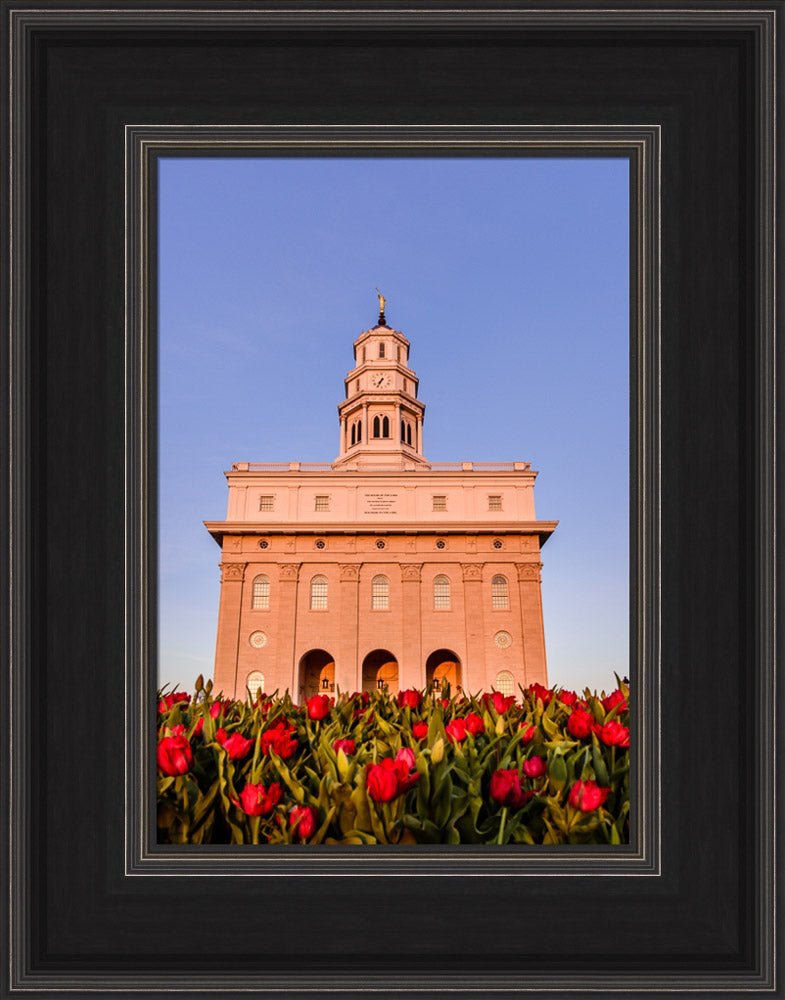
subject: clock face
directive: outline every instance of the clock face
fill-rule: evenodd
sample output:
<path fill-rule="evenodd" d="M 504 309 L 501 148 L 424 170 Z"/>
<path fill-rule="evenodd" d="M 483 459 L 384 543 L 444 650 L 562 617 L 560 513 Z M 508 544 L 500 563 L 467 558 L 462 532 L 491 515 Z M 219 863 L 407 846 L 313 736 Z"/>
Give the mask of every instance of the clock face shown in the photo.
<path fill-rule="evenodd" d="M 381 374 L 377 374 L 371 377 L 371 385 L 376 388 L 389 387 L 391 383 L 391 378 L 389 375 Z"/>

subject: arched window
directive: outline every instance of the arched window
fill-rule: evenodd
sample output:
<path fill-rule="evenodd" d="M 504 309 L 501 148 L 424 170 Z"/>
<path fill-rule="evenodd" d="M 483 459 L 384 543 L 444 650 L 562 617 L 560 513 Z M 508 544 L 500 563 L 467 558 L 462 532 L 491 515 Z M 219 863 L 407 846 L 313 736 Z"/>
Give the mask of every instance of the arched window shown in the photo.
<path fill-rule="evenodd" d="M 311 610 L 327 610 L 327 579 L 323 576 L 319 575 L 312 578 L 311 582 L 310 605 Z"/>
<path fill-rule="evenodd" d="M 404 421 L 402 420 L 400 425 L 401 433 L 401 442 L 405 444 L 406 436 L 406 429 Z"/>
<path fill-rule="evenodd" d="M 357 426 L 357 442 L 360 443 L 362 439 L 362 421 L 358 421 Z"/>
<path fill-rule="evenodd" d="M 502 670 L 497 674 L 495 684 L 495 689 L 505 696 L 514 695 L 515 691 L 515 686 L 513 674 L 506 670 Z"/>
<path fill-rule="evenodd" d="M 389 418 L 385 415 L 382 420 L 382 437 L 386 438 L 390 438 L 390 427 Z"/>
<path fill-rule="evenodd" d="M 445 575 L 439 575 L 434 580 L 434 610 L 450 610 L 450 581 Z"/>
<path fill-rule="evenodd" d="M 378 357 L 380 358 L 384 358 L 385 356 L 385 346 L 384 342 L 380 342 L 379 345 L 379 352 Z"/>
<path fill-rule="evenodd" d="M 376 438 L 380 437 L 381 433 L 381 422 L 379 416 L 375 416 L 373 420 L 373 437 Z"/>
<path fill-rule="evenodd" d="M 269 609 L 270 605 L 270 581 L 268 577 L 264 575 L 259 575 L 253 580 L 252 589 L 252 609 Z"/>
<path fill-rule="evenodd" d="M 493 577 L 492 582 L 492 608 L 496 610 L 503 609 L 509 609 L 508 581 L 504 576 L 498 575 Z"/>
<path fill-rule="evenodd" d="M 377 575 L 372 580 L 372 599 L 371 604 L 372 610 L 389 610 L 389 583 L 388 578 L 382 575 Z"/>
<path fill-rule="evenodd" d="M 246 681 L 246 686 L 251 696 L 252 700 L 256 700 L 260 693 L 264 693 L 265 677 L 263 673 L 259 671 L 254 671 L 248 674 Z"/>
<path fill-rule="evenodd" d="M 351 445 L 353 446 L 356 442 L 356 424 L 352 424 L 351 435 Z"/>
<path fill-rule="evenodd" d="M 413 444 L 412 443 L 411 424 L 407 424 L 407 444 L 409 445 Z"/>

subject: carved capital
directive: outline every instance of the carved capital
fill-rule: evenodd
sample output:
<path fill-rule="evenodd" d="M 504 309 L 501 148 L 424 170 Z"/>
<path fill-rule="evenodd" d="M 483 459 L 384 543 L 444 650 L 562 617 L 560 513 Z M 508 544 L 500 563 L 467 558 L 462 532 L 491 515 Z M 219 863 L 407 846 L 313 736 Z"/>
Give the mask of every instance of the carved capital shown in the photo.
<path fill-rule="evenodd" d="M 247 565 L 246 563 L 236 563 L 220 563 L 219 566 L 222 576 L 221 575 L 222 582 L 227 581 L 242 581 L 244 576 L 245 569 Z"/>
<path fill-rule="evenodd" d="M 483 563 L 462 563 L 461 565 L 464 581 L 479 581 L 482 579 Z"/>
<path fill-rule="evenodd" d="M 517 564 L 516 568 L 519 582 L 524 582 L 539 581 L 542 563 L 535 563 Z"/>
<path fill-rule="evenodd" d="M 339 564 L 340 574 L 340 579 L 342 582 L 347 581 L 351 582 L 360 580 L 359 579 L 360 564 Z"/>
<path fill-rule="evenodd" d="M 420 582 L 421 576 L 422 563 L 404 564 L 402 562 L 401 567 L 402 580 L 409 581 Z"/>
<path fill-rule="evenodd" d="M 299 576 L 300 563 L 284 563 L 279 565 L 279 580 L 284 581 L 297 581 Z"/>

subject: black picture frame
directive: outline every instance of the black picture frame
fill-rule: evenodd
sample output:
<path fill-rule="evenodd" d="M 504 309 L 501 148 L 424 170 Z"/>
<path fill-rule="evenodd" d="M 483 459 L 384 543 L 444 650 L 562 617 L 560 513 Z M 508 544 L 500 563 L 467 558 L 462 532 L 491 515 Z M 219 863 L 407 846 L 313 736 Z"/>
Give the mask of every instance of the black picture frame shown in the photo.
<path fill-rule="evenodd" d="M 7 96 L 3 125 L 10 175 L 4 194 L 7 247 L 9 470 L 8 670 L 4 678 L 9 764 L 3 769 L 9 953 L 2 980 L 5 995 L 228 994 L 552 994 L 777 991 L 775 902 L 776 720 L 782 694 L 776 683 L 776 409 L 775 308 L 777 191 L 775 98 L 783 3 L 593 5 L 505 3 L 498 9 L 418 4 L 245 3 L 241 8 L 131 2 L 113 6 L 5 1 L 3 9 Z M 290 129 L 422 129 L 432 143 L 441 130 L 616 128 L 625 142 L 636 127 L 657 152 L 658 169 L 638 206 L 658 204 L 656 229 L 634 225 L 650 239 L 631 318 L 651 362 L 631 408 L 640 481 L 633 475 L 633 554 L 634 664 L 649 666 L 652 687 L 637 704 L 639 807 L 651 817 L 626 857 L 605 852 L 409 857 L 390 866 L 371 850 L 352 857 L 294 850 L 291 861 L 205 852 L 196 859 L 152 851 L 144 789 L 150 759 L 140 675 L 154 630 L 151 554 L 155 524 L 154 337 L 138 338 L 155 286 L 138 280 L 133 248 L 153 248 L 150 188 L 134 186 L 134 138 L 158 126 Z"/>

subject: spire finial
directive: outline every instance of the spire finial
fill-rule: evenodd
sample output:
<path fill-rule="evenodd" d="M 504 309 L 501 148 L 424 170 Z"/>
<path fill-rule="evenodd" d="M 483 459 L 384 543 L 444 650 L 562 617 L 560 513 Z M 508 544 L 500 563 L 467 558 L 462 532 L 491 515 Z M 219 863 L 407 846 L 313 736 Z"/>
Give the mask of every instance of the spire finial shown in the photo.
<path fill-rule="evenodd" d="M 379 300 L 379 315 L 378 326 L 386 326 L 385 310 L 386 299 L 377 286 L 376 290 Z"/>

